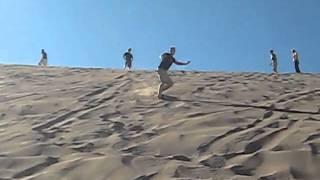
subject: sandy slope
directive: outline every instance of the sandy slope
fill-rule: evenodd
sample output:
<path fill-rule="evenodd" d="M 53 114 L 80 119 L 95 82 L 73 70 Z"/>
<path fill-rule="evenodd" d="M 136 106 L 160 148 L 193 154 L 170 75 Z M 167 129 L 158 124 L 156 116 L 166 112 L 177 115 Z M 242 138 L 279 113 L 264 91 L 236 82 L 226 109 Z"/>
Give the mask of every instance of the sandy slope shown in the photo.
<path fill-rule="evenodd" d="M 258 73 L 219 73 L 175 72 L 171 74 L 177 84 L 166 93 L 172 96 L 160 101 L 155 96 L 159 82 L 156 72 L 128 72 L 98 69 L 60 68 L 45 68 L 22 66 L 0 66 L 0 179 L 31 179 L 118 180 L 215 179 L 271 180 L 276 179 L 296 179 L 313 180 L 320 179 L 320 75 L 310 74 L 286 74 L 278 76 Z"/>

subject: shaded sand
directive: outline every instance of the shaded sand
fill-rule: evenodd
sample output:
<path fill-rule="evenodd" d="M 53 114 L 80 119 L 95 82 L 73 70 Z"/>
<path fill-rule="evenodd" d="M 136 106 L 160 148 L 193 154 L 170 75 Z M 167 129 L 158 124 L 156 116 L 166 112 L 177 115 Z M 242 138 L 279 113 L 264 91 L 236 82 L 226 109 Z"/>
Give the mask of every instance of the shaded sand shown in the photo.
<path fill-rule="evenodd" d="M 284 74 L 280 76 L 257 73 L 221 73 L 175 72 L 171 73 L 176 85 L 166 93 L 164 100 L 157 99 L 156 95 L 159 82 L 156 72 L 127 72 L 115 70 L 68 68 L 43 68 L 28 66 L 0 66 L 0 179 L 8 179 L 45 180 L 49 179 L 100 180 L 165 180 L 169 179 L 184 180 L 196 179 L 259 180 L 282 180 L 287 179 L 320 180 L 320 75 L 310 74 Z"/>

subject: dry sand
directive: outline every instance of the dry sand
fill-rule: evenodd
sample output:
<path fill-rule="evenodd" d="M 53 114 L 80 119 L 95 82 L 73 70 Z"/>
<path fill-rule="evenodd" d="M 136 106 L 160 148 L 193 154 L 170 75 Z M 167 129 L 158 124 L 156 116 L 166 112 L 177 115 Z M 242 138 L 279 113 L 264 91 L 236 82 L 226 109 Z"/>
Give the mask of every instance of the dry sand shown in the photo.
<path fill-rule="evenodd" d="M 291 74 L 273 75 L 258 73 L 227 73 L 171 72 L 172 77 L 176 83 L 174 87 L 165 93 L 169 95 L 165 100 L 158 100 L 156 96 L 159 81 L 156 72 L 137 71 L 127 72 L 118 70 L 67 68 L 42 68 L 30 66 L 18 66 L 0 65 L 0 179 L 57 180 L 164 180 L 174 179 L 185 180 L 193 179 L 260 180 L 294 179 L 320 180 L 320 74 Z"/>

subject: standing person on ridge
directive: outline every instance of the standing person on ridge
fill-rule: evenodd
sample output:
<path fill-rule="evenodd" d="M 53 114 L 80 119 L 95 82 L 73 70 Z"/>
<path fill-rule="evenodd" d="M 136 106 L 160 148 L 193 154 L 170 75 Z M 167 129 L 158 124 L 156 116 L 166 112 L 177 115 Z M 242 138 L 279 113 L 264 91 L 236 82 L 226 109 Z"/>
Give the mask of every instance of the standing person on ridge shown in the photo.
<path fill-rule="evenodd" d="M 177 65 L 186 65 L 190 63 L 190 61 L 185 62 L 181 62 L 177 61 L 174 57 L 176 50 L 176 48 L 175 47 L 171 47 L 170 50 L 170 52 L 166 52 L 161 55 L 161 62 L 159 66 L 158 67 L 158 72 L 160 79 L 161 83 L 159 88 L 158 97 L 159 99 L 163 97 L 162 93 L 166 90 L 173 86 L 174 83 L 173 82 L 171 78 L 169 77 L 168 72 L 168 71 L 172 64 L 173 63 Z"/>
<path fill-rule="evenodd" d="M 43 48 L 41 51 L 41 56 L 40 60 L 38 64 L 40 66 L 42 66 L 46 67 L 48 64 L 48 58 L 47 54 Z"/>
<path fill-rule="evenodd" d="M 299 56 L 296 50 L 294 49 L 291 50 L 292 54 L 292 58 L 294 63 L 296 73 L 301 73 L 299 66 Z"/>
<path fill-rule="evenodd" d="M 270 50 L 270 56 L 272 68 L 273 69 L 273 73 L 278 73 L 277 68 L 277 56 L 274 52 L 274 50 Z"/>
<path fill-rule="evenodd" d="M 125 65 L 124 69 L 128 68 L 130 70 L 132 66 L 133 56 L 131 52 L 132 50 L 130 47 L 123 55 L 123 57 L 125 61 Z"/>

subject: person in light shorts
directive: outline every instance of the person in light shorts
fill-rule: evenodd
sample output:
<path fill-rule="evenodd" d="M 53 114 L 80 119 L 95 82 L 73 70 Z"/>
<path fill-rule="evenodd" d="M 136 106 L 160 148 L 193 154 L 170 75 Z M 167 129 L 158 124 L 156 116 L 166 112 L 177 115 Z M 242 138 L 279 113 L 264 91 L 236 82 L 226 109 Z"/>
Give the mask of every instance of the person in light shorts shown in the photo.
<path fill-rule="evenodd" d="M 41 56 L 40 60 L 38 64 L 40 66 L 42 66 L 46 67 L 48 64 L 48 58 L 47 54 L 43 48 L 41 51 Z"/>
<path fill-rule="evenodd" d="M 190 61 L 185 62 L 181 62 L 177 61 L 174 57 L 176 50 L 176 48 L 175 47 L 171 47 L 170 50 L 170 52 L 166 52 L 161 55 L 161 62 L 159 66 L 158 67 L 158 72 L 161 83 L 159 88 L 158 97 L 158 98 L 162 98 L 163 96 L 163 94 L 162 93 L 172 87 L 174 83 L 173 82 L 171 78 L 169 77 L 168 72 L 168 71 L 173 63 L 177 65 L 186 65 L 190 63 Z"/>

